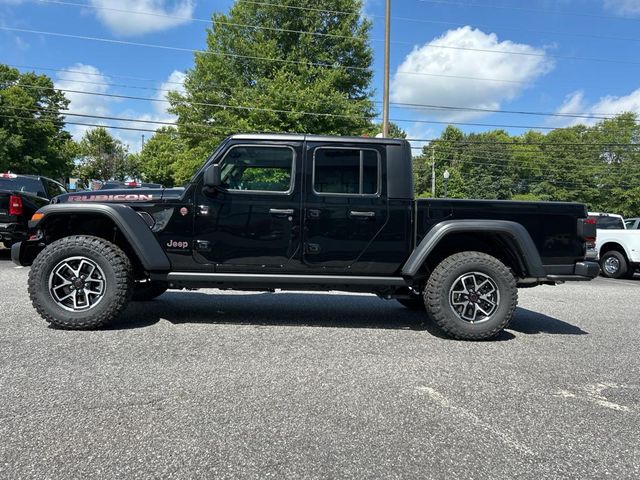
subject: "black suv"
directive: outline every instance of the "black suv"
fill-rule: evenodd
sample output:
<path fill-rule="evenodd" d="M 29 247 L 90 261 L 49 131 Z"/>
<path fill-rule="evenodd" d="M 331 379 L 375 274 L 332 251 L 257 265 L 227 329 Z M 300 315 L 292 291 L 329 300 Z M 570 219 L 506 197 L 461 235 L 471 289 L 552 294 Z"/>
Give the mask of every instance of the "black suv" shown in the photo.
<path fill-rule="evenodd" d="M 599 273 L 598 263 L 585 261 L 585 242 L 595 240 L 595 225 L 588 223 L 586 205 L 572 203 L 487 201 L 413 198 L 411 146 L 404 140 L 291 135 L 235 135 L 223 141 L 185 188 L 120 190 L 65 195 L 38 211 L 30 225 L 35 239 L 13 246 L 12 257 L 18 265 L 32 265 L 28 288 L 35 308 L 49 323 L 66 328 L 96 328 L 112 320 L 123 310 L 129 300 L 149 300 L 170 289 L 209 287 L 242 290 L 337 290 L 375 293 L 383 299 L 395 299 L 410 309 L 423 309 L 448 335 L 462 339 L 484 339 L 494 336 L 507 326 L 517 305 L 517 288 L 591 279 Z"/>
<path fill-rule="evenodd" d="M 6 247 L 10 247 L 13 243 L 26 239 L 28 230 L 28 222 L 32 215 L 41 207 L 48 204 L 53 197 L 67 193 L 64 187 L 59 183 L 46 177 L 29 175 L 19 175 L 11 173 L 1 173 L 0 178 L 0 240 Z"/>

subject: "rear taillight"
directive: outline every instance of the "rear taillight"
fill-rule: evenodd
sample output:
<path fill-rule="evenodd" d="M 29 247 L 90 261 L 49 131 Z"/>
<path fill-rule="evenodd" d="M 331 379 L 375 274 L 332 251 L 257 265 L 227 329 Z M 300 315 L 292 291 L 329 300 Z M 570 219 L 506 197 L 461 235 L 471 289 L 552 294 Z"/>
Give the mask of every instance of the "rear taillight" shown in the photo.
<path fill-rule="evenodd" d="M 14 216 L 19 216 L 23 214 L 23 205 L 22 198 L 18 196 L 11 195 L 9 202 L 9 215 Z"/>
<path fill-rule="evenodd" d="M 584 239 L 587 243 L 591 243 L 595 245 L 596 241 L 597 229 L 597 223 L 596 219 L 592 217 L 588 217 L 583 221 L 585 225 L 584 232 L 585 232 Z"/>

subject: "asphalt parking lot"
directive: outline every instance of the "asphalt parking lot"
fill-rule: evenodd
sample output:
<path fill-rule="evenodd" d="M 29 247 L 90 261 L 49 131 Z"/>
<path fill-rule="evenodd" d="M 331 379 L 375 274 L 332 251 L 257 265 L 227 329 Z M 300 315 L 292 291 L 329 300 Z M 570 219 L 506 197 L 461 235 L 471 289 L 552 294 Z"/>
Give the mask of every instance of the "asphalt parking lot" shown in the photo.
<path fill-rule="evenodd" d="M 0 478 L 480 478 L 640 478 L 640 280 L 596 280 L 590 283 L 520 290 L 520 306 L 512 326 L 496 341 L 477 343 L 451 341 L 438 337 L 420 315 L 406 310 L 398 304 L 363 295 L 300 293 L 246 293 L 211 291 L 167 293 L 155 301 L 131 305 L 117 324 L 105 331 L 71 332 L 48 328 L 31 307 L 26 292 L 27 269 L 17 268 L 0 252 Z"/>

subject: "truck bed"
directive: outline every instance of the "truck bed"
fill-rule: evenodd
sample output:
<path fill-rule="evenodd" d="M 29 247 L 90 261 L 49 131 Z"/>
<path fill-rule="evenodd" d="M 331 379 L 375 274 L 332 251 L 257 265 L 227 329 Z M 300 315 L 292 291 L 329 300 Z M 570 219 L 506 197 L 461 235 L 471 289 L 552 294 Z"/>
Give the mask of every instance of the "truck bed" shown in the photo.
<path fill-rule="evenodd" d="M 528 231 L 538 250 L 548 274 L 565 274 L 564 267 L 584 259 L 585 253 L 584 241 L 578 236 L 577 227 L 578 219 L 587 218 L 587 208 L 584 204 L 564 202 L 537 202 L 490 200 L 426 199 L 419 199 L 415 201 L 416 215 L 416 244 L 418 244 L 435 224 L 447 220 L 503 220 L 519 223 Z"/>

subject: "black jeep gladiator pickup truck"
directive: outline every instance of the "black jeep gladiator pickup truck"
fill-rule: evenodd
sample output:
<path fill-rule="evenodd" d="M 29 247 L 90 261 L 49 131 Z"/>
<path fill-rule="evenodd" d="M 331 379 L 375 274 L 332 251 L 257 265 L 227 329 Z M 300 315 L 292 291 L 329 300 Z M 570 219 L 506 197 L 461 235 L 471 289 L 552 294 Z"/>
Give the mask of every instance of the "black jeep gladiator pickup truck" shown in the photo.
<path fill-rule="evenodd" d="M 28 234 L 28 221 L 39 208 L 50 203 L 51 198 L 67 192 L 63 186 L 57 182 L 45 177 L 30 175 L 19 175 L 12 173 L 0 173 L 0 242 L 9 248 L 16 242 L 26 239 Z"/>
<path fill-rule="evenodd" d="M 517 288 L 595 278 L 599 272 L 598 263 L 585 261 L 585 242 L 594 240 L 596 227 L 587 220 L 587 209 L 583 204 L 435 199 L 414 200 L 411 150 L 406 140 L 262 134 L 233 136 L 223 141 L 185 188 L 120 190 L 62 195 L 36 213 L 30 223 L 32 239 L 13 246 L 12 259 L 20 265 L 31 266 L 28 289 L 34 306 L 47 322 L 63 328 L 97 328 L 114 319 L 132 300 L 150 300 L 168 289 L 215 288 L 245 290 L 331 290 L 371 292 L 385 299 L 396 299 L 408 308 L 421 309 L 450 337 L 474 340 L 493 337 L 509 324 L 517 304 Z"/>

